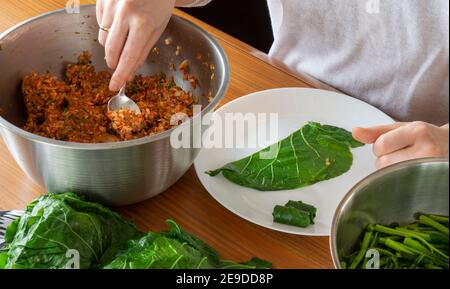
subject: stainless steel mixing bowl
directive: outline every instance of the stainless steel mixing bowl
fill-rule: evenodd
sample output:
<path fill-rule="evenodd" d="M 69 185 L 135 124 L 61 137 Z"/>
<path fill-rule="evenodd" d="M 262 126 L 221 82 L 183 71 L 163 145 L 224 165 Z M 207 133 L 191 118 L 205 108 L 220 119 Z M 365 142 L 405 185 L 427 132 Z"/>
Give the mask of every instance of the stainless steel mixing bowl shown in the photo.
<path fill-rule="evenodd" d="M 340 268 L 340 261 L 342 256 L 348 256 L 354 249 L 365 228 L 369 223 L 386 224 L 396 223 L 405 224 L 413 222 L 415 213 L 419 212 L 449 215 L 449 159 L 428 158 L 404 162 L 382 169 L 369 176 L 353 187 L 341 202 L 336 211 L 333 220 L 330 241 L 331 252 L 335 268 Z"/>
<path fill-rule="evenodd" d="M 26 21 L 8 30 L 0 35 L 0 130 L 7 146 L 18 164 L 27 175 L 51 192 L 72 191 L 85 194 L 93 199 L 109 205 L 122 205 L 134 203 L 156 195 L 175 183 L 191 165 L 198 153 L 198 149 L 190 148 L 174 149 L 170 144 L 171 130 L 152 136 L 126 142 L 95 144 L 82 144 L 53 140 L 29 133 L 21 129 L 26 117 L 24 105 L 20 91 L 21 78 L 32 71 L 43 72 L 48 71 L 62 77 L 66 62 L 76 62 L 76 57 L 84 50 L 88 50 L 92 55 L 93 63 L 98 70 L 107 70 L 104 58 L 104 50 L 96 40 L 98 32 L 94 5 L 82 6 L 80 14 L 67 14 L 65 10 L 55 11 Z M 216 41 L 204 30 L 181 17 L 173 16 L 166 30 L 145 64 L 138 72 L 150 75 L 162 72 L 174 76 L 176 83 L 187 90 L 192 90 L 191 84 L 183 80 L 183 75 L 170 69 L 173 63 L 176 67 L 184 60 L 188 58 L 190 73 L 197 77 L 199 84 L 193 93 L 204 106 L 203 114 L 211 111 L 225 95 L 229 81 L 229 67 L 225 53 Z M 164 41 L 170 38 L 174 44 L 168 45 Z M 177 46 L 182 47 L 178 56 L 176 52 Z M 192 121 L 185 124 L 192 126 Z"/>

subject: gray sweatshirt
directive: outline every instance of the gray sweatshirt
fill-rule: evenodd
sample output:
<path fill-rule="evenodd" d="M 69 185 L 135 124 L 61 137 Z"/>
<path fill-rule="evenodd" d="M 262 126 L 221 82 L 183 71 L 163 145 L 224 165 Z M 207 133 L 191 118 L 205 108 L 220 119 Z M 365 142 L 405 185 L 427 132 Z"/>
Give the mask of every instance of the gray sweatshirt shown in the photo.
<path fill-rule="evenodd" d="M 345 93 L 377 107 L 397 120 L 406 121 L 421 120 L 441 125 L 449 122 L 449 2 L 445 0 L 267 0 L 272 21 L 272 26 L 275 40 L 269 54 L 274 59 L 283 63 L 300 74 L 306 73 L 328 84 Z M 203 5 L 211 0 L 198 0 L 192 4 Z"/>

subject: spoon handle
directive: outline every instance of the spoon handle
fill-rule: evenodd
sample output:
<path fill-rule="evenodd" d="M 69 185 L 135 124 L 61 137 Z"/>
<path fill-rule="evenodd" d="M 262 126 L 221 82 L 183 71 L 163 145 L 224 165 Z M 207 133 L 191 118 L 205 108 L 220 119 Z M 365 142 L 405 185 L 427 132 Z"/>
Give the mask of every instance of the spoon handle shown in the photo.
<path fill-rule="evenodd" d="M 127 84 L 123 85 L 119 92 L 118 96 L 125 96 L 126 85 Z"/>

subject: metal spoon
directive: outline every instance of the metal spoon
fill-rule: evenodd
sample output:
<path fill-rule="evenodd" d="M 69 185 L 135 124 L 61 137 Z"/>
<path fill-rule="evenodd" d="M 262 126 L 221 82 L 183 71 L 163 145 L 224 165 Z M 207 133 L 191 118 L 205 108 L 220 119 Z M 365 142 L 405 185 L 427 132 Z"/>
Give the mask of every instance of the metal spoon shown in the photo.
<path fill-rule="evenodd" d="M 133 111 L 136 113 L 140 114 L 142 112 L 141 111 L 137 104 L 131 99 L 125 95 L 125 91 L 126 85 L 124 85 L 120 90 L 118 94 L 110 99 L 108 103 L 108 112 L 115 111 L 122 109 L 125 109 Z"/>

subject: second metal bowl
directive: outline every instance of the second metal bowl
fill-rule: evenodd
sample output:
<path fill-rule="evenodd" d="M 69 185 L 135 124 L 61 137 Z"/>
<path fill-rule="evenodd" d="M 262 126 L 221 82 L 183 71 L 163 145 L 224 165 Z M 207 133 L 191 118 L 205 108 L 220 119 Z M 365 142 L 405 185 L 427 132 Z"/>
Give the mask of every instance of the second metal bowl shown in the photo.
<path fill-rule="evenodd" d="M 331 252 L 335 268 L 341 268 L 340 263 L 342 257 L 350 255 L 354 250 L 363 232 L 368 224 L 383 224 L 387 225 L 392 223 L 407 224 L 414 221 L 414 214 L 419 212 L 445 215 L 449 215 L 449 159 L 433 158 L 425 158 L 399 163 L 376 172 L 369 176 L 353 187 L 341 202 L 336 211 L 333 220 L 330 241 Z"/>

